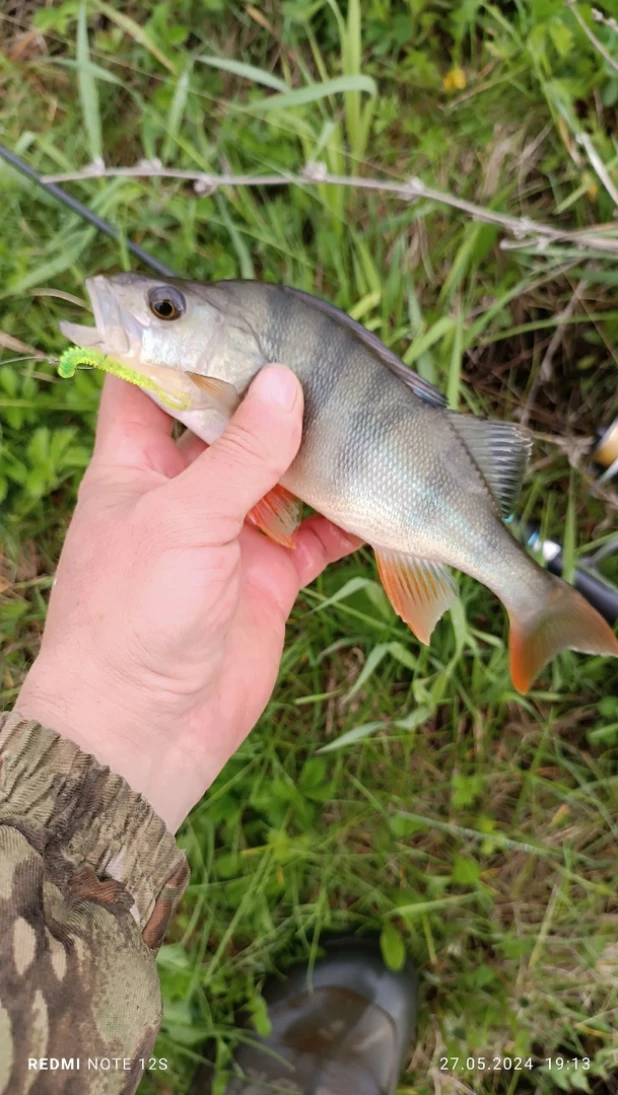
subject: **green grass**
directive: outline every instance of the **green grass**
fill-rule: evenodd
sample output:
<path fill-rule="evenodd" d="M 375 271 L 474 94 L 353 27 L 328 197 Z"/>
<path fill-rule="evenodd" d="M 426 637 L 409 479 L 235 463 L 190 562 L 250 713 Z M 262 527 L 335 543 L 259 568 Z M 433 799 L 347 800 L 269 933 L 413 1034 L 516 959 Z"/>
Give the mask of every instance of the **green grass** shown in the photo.
<path fill-rule="evenodd" d="M 180 836 L 192 864 L 192 885 L 159 960 L 166 1012 L 156 1055 L 170 1059 L 169 1071 L 148 1078 L 144 1091 L 182 1094 L 207 1037 L 220 1093 L 238 1033 L 234 1017 L 259 1019 L 264 977 L 318 953 L 320 933 L 336 929 L 380 929 L 389 955 L 404 947 L 422 969 L 423 1001 L 418 1038 L 400 1093 L 455 1092 L 458 1080 L 480 1094 L 591 1090 L 616 1067 L 617 988 L 618 674 L 616 663 L 566 654 L 555 661 L 525 700 L 509 684 L 503 610 L 485 589 L 464 578 L 460 603 L 438 627 L 430 649 L 419 648 L 380 592 L 371 553 L 358 552 L 306 591 L 294 610 L 277 690 L 263 720 L 188 821 Z M 292 172 L 317 159 L 332 172 L 422 181 L 484 205 L 574 229 L 614 219 L 614 206 L 576 137 L 587 132 L 615 187 L 618 74 L 593 48 L 569 10 L 549 0 L 502 4 L 381 0 L 250 5 L 219 0 L 39 5 L 23 0 L 0 18 L 1 139 L 45 172 L 74 170 L 102 152 L 109 165 L 161 157 L 167 165 L 207 171 Z M 616 527 L 617 494 L 595 486 L 581 440 L 617 414 L 615 263 L 564 247 L 502 249 L 502 232 L 440 205 L 333 187 L 227 188 L 198 197 L 184 182 L 112 179 L 67 187 L 180 274 L 203 280 L 241 275 L 279 281 L 318 293 L 352 312 L 444 390 L 457 407 L 516 420 L 532 391 L 531 424 L 540 435 L 519 510 L 566 544 L 569 564 L 609 539 Z M 25 359 L 9 348 L 0 362 L 0 625 L 2 702 L 11 704 L 41 636 L 47 591 L 91 442 L 100 378 L 88 372 L 60 382 L 50 362 Z M 65 348 L 56 325 L 74 306 L 35 293 L 48 285 L 82 296 L 85 275 L 129 264 L 126 249 L 102 237 L 1 165 L 0 330 L 53 357 Z M 440 1057 L 534 1056 L 535 1073 L 440 1073 Z M 535 385 L 558 315 L 583 280 L 582 301 L 564 327 L 549 381 Z M 555 1053 L 592 1058 L 595 1079 L 546 1075 L 543 1059 Z M 618 35 L 582 15 L 618 62 Z M 443 77 L 461 66 L 466 89 L 445 91 Z"/>

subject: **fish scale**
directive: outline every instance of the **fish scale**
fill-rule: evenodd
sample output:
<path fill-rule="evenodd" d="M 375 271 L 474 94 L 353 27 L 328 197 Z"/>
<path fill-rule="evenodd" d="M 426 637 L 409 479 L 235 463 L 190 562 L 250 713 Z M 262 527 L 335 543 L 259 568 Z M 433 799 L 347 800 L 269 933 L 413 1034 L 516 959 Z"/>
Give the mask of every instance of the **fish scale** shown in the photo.
<path fill-rule="evenodd" d="M 204 284 L 175 280 L 168 283 L 132 274 L 101 276 L 87 280 L 97 329 L 61 324 L 68 337 L 110 355 L 105 368 L 117 368 L 209 444 L 217 440 L 255 373 L 270 361 L 285 362 L 302 383 L 305 402 L 303 436 L 299 453 L 281 483 L 247 516 L 278 543 L 291 547 L 304 502 L 346 530 L 369 542 L 375 550 L 379 573 L 394 609 L 422 642 L 428 642 L 435 624 L 457 596 L 457 587 L 447 568 L 451 565 L 487 585 L 504 602 L 511 624 L 511 674 L 516 688 L 525 693 L 540 670 L 560 650 L 569 648 L 589 653 L 618 655 L 618 641 L 605 620 L 569 585 L 537 565 L 502 523 L 520 489 L 530 450 L 530 437 L 523 427 L 448 411 L 443 395 L 406 366 L 374 335 L 324 300 L 281 286 L 244 280 Z M 165 318 L 155 311 L 162 300 L 165 305 Z"/>

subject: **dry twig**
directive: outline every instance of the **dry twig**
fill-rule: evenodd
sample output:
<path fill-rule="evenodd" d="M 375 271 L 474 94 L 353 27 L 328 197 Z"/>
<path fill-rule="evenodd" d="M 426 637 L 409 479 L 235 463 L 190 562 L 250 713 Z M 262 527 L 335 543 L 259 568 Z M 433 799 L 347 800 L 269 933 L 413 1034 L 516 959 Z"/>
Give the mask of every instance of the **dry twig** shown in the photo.
<path fill-rule="evenodd" d="M 118 177 L 173 178 L 193 182 L 195 191 L 200 194 L 209 193 L 222 186 L 302 186 L 324 184 L 350 187 L 354 189 L 393 193 L 399 200 L 412 202 L 422 199 L 460 210 L 475 220 L 496 225 L 513 235 L 520 245 L 531 244 L 541 250 L 552 242 L 570 243 L 594 251 L 618 254 L 618 238 L 600 234 L 609 227 L 601 225 L 582 230 L 570 231 L 561 229 L 524 216 L 516 217 L 481 206 L 452 194 L 427 186 L 417 176 L 405 181 L 337 175 L 330 174 L 323 163 L 308 163 L 299 174 L 237 175 L 231 173 L 211 174 L 189 170 L 166 168 L 158 161 L 141 163 L 132 167 L 109 167 L 96 163 L 80 171 L 42 177 L 44 183 L 56 183 Z"/>

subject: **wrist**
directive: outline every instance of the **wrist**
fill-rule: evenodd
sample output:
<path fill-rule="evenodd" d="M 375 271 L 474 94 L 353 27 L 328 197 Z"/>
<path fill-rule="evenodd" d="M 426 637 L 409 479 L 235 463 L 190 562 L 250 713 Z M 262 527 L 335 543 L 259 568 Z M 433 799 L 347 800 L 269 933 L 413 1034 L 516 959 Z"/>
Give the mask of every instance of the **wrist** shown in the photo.
<path fill-rule="evenodd" d="M 143 744 L 149 740 L 148 730 L 136 712 L 132 713 L 130 704 L 118 693 L 111 695 L 109 688 L 81 678 L 72 681 L 55 670 L 40 655 L 25 680 L 15 705 L 23 717 L 55 730 L 114 773 L 123 777 L 134 792 L 141 794 L 173 832 L 185 817 L 180 803 L 174 809 L 153 770 L 155 766 L 152 752 Z"/>

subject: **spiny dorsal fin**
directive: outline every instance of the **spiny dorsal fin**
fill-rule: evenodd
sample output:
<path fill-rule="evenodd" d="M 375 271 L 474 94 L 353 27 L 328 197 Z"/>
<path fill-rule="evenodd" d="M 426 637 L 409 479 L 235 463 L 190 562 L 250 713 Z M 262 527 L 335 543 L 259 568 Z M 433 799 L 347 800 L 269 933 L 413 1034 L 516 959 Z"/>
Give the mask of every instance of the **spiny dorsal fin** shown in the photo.
<path fill-rule="evenodd" d="M 449 420 L 482 473 L 503 517 L 508 516 L 512 511 L 521 488 L 532 449 L 532 439 L 529 431 L 519 425 L 491 419 L 482 419 L 475 416 L 448 412 Z"/>
<path fill-rule="evenodd" d="M 301 290 L 285 286 L 281 286 L 285 292 L 303 299 L 305 303 L 327 314 L 335 321 L 345 326 L 372 351 L 378 355 L 386 366 L 394 373 L 420 398 L 432 405 L 443 408 L 447 406 L 447 399 L 440 391 L 401 361 L 399 357 L 382 342 L 378 337 L 352 318 L 346 313 L 332 304 Z"/>
<path fill-rule="evenodd" d="M 458 586 L 447 569 L 443 564 L 375 547 L 375 552 L 380 578 L 394 610 L 406 623 L 421 642 L 428 644 L 433 630 L 437 622 L 458 596 Z"/>

